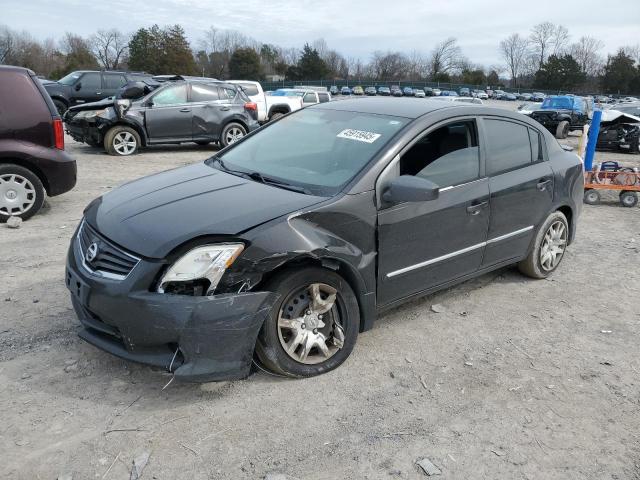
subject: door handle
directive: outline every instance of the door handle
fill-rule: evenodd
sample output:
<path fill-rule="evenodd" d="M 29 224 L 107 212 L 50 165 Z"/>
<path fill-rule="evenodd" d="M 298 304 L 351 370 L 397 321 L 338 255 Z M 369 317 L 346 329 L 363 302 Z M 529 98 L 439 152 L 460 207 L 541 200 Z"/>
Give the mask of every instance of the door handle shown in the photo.
<path fill-rule="evenodd" d="M 488 205 L 488 201 L 484 201 L 482 202 L 473 204 L 467 207 L 467 212 L 471 215 L 477 215 L 481 212 L 482 208 Z"/>
<path fill-rule="evenodd" d="M 220 108 L 220 110 L 225 111 L 226 111 L 230 110 L 230 107 L 226 106 L 224 106 Z"/>
<path fill-rule="evenodd" d="M 100 95 L 103 93 L 101 92 L 95 92 L 96 95 Z"/>
<path fill-rule="evenodd" d="M 551 183 L 551 179 L 542 179 L 538 182 L 537 187 L 538 191 L 542 191 L 546 190 L 546 186 L 550 183 Z"/>
<path fill-rule="evenodd" d="M 189 112 L 191 111 L 190 108 L 183 108 L 178 111 L 182 112 Z"/>

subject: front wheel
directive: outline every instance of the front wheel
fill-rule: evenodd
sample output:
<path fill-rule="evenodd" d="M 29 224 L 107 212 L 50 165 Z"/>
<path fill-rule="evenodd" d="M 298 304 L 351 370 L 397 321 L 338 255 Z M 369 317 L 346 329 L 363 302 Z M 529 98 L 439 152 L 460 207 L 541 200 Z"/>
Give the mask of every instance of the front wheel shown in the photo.
<path fill-rule="evenodd" d="M 569 133 L 569 122 L 567 121 L 561 121 L 558 125 L 556 129 L 556 132 L 555 137 L 558 139 L 566 139 Z"/>
<path fill-rule="evenodd" d="M 225 126 L 222 132 L 221 139 L 221 143 L 222 147 L 226 147 L 231 144 L 239 140 L 246 135 L 246 129 L 240 124 L 235 122 L 231 122 Z"/>
<path fill-rule="evenodd" d="M 321 374 L 336 368 L 344 362 L 350 354 L 356 342 L 360 321 L 358 302 L 352 289 L 344 279 L 332 271 L 320 268 L 309 268 L 305 269 L 285 271 L 271 280 L 265 288 L 276 293 L 278 300 L 261 329 L 256 346 L 256 356 L 263 366 L 274 373 L 291 377 L 308 377 Z"/>
<path fill-rule="evenodd" d="M 141 144 L 140 135 L 132 128 L 121 125 L 116 125 L 109 130 L 105 136 L 104 143 L 105 150 L 111 155 L 120 156 L 127 156 L 136 153 Z"/>
<path fill-rule="evenodd" d="M 568 241 L 569 229 L 567 219 L 563 213 L 556 211 L 547 218 L 538 231 L 534 240 L 533 247 L 527 258 L 518 264 L 519 269 L 523 274 L 536 279 L 542 279 L 548 277 L 551 273 L 557 269 L 563 257 Z"/>

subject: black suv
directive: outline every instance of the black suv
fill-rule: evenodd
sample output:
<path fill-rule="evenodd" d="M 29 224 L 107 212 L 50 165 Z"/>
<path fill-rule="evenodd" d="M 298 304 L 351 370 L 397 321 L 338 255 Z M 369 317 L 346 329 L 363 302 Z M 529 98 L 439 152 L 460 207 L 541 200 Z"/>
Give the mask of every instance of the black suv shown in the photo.
<path fill-rule="evenodd" d="M 170 82 L 140 98 L 139 82 L 127 86 L 119 94 L 120 98 L 71 107 L 64 115 L 67 132 L 76 140 L 95 146 L 103 146 L 109 154 L 123 156 L 134 154 L 140 147 L 156 144 L 195 142 L 201 146 L 218 141 L 224 148 L 260 126 L 257 122 L 257 106 L 237 85 L 213 80 L 189 79 Z M 139 98 L 133 101 L 129 98 Z"/>
<path fill-rule="evenodd" d="M 6 222 L 12 215 L 25 219 L 34 215 L 41 208 L 46 194 L 53 196 L 61 194 L 73 188 L 76 182 L 76 162 L 64 152 L 64 140 L 63 125 L 55 107 L 34 72 L 23 68 L 7 66 L 0 66 L 0 223 Z"/>
<path fill-rule="evenodd" d="M 45 90 L 49 93 L 60 115 L 64 114 L 69 107 L 79 104 L 93 102 L 115 95 L 119 89 L 129 82 L 136 81 L 142 81 L 151 78 L 151 75 L 138 72 L 110 71 L 74 71 L 62 78 L 56 82 L 43 82 Z"/>

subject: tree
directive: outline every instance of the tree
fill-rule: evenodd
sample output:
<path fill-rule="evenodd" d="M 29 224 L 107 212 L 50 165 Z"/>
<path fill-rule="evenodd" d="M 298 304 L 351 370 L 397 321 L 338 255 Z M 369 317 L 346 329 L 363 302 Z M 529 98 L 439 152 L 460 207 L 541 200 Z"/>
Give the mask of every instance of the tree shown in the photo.
<path fill-rule="evenodd" d="M 302 54 L 297 64 L 299 76 L 303 79 L 323 79 L 330 72 L 326 64 L 320 57 L 317 51 L 308 45 L 306 43 L 302 50 Z"/>
<path fill-rule="evenodd" d="M 457 40 L 453 37 L 451 37 L 435 45 L 431 52 L 428 63 L 429 76 L 435 81 L 440 74 L 449 74 L 460 65 L 463 59 L 462 53 L 460 48 L 457 44 Z"/>
<path fill-rule="evenodd" d="M 164 53 L 162 69 L 162 73 L 169 73 L 187 75 L 197 73 L 197 69 L 195 63 L 192 50 L 186 37 L 184 30 L 180 25 L 176 24 L 165 29 L 163 33 Z"/>
<path fill-rule="evenodd" d="M 157 24 L 148 29 L 141 28 L 133 35 L 129 43 L 129 68 L 137 70 L 143 70 L 149 73 L 158 74 L 176 74 L 189 75 L 198 73 L 193 53 L 187 40 L 183 29 L 179 24 L 161 29 Z"/>
<path fill-rule="evenodd" d="M 534 52 L 538 58 L 538 68 L 542 68 L 542 66 L 546 60 L 552 47 L 552 42 L 556 28 L 554 24 L 550 22 L 544 22 L 534 26 L 531 31 L 529 38 L 531 44 Z"/>
<path fill-rule="evenodd" d="M 257 80 L 261 79 L 261 68 L 260 57 L 252 48 L 241 48 L 234 51 L 229 62 L 229 69 L 231 77 L 240 79 Z"/>
<path fill-rule="evenodd" d="M 116 29 L 109 30 L 100 30 L 90 38 L 90 45 L 93 53 L 98 60 L 105 69 L 118 69 L 123 61 L 128 49 L 129 38 Z"/>
<path fill-rule="evenodd" d="M 487 85 L 491 86 L 495 86 L 499 84 L 500 82 L 499 76 L 498 72 L 494 69 L 492 69 L 488 75 L 486 81 Z"/>
<path fill-rule="evenodd" d="M 594 76 L 598 74 L 603 62 L 598 53 L 604 46 L 603 42 L 592 37 L 587 36 L 583 36 L 575 43 L 571 45 L 569 49 L 570 53 L 576 60 L 580 66 L 582 72 L 587 75 Z"/>
<path fill-rule="evenodd" d="M 505 61 L 510 74 L 511 75 L 512 87 L 517 87 L 519 77 L 522 73 L 527 60 L 528 50 L 528 43 L 527 39 L 522 37 L 518 34 L 514 33 L 507 38 L 500 42 L 499 49 L 501 55 Z"/>
<path fill-rule="evenodd" d="M 385 52 L 375 51 L 372 56 L 372 59 L 369 66 L 370 76 L 379 79 L 387 81 L 394 81 L 402 79 L 407 62 L 406 57 L 399 52 Z"/>
<path fill-rule="evenodd" d="M 577 61 L 570 55 L 563 55 L 561 56 L 551 55 L 538 71 L 535 76 L 534 87 L 544 89 L 568 91 L 574 90 L 584 82 L 586 75 L 581 69 Z"/>
<path fill-rule="evenodd" d="M 90 48 L 88 41 L 77 35 L 67 32 L 64 37 L 61 43 L 61 51 L 65 54 L 64 69 L 67 73 L 74 70 L 94 70 L 99 68 L 98 63 Z"/>
<path fill-rule="evenodd" d="M 484 72 L 481 68 L 477 68 L 473 69 L 469 68 L 463 70 L 461 74 L 461 82 L 470 85 L 487 85 L 487 78 Z"/>
<path fill-rule="evenodd" d="M 129 68 L 136 70 L 140 70 L 152 73 L 159 73 L 161 70 L 161 65 L 163 53 L 163 33 L 158 25 L 154 25 L 149 28 L 141 28 L 136 32 L 132 36 L 128 46 L 129 56 Z"/>
<path fill-rule="evenodd" d="M 634 65 L 634 59 L 627 55 L 624 50 L 620 49 L 616 55 L 608 57 L 604 70 L 603 76 L 601 80 L 601 84 L 604 91 L 612 93 L 626 93 L 630 92 L 631 88 L 639 74 L 638 70 Z"/>

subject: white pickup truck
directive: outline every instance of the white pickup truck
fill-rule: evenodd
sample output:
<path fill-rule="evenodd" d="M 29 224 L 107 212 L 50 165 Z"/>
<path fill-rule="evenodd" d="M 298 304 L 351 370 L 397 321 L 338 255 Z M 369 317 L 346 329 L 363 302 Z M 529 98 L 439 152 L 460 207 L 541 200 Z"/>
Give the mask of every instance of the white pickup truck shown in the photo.
<path fill-rule="evenodd" d="M 257 104 L 258 108 L 258 121 L 264 123 L 275 119 L 288 113 L 309 105 L 331 101 L 331 96 L 324 88 L 314 87 L 306 87 L 284 88 L 276 90 L 270 95 L 265 94 L 260 83 L 255 81 L 241 80 L 230 80 L 229 82 L 240 86 L 253 102 Z"/>
<path fill-rule="evenodd" d="M 273 96 L 265 94 L 260 83 L 255 81 L 241 80 L 231 80 L 228 82 L 238 85 L 243 88 L 245 93 L 258 107 L 258 121 L 262 123 L 275 119 L 288 113 L 302 108 L 302 98 L 298 96 Z"/>

